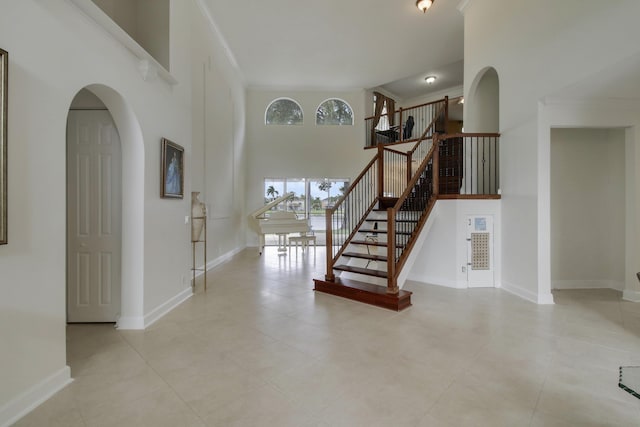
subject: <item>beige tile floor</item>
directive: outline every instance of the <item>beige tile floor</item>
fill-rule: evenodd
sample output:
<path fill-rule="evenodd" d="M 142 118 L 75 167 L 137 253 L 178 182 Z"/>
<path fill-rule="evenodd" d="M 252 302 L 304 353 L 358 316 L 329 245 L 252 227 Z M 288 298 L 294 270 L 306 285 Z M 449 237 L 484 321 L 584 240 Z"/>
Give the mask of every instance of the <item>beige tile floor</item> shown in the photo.
<path fill-rule="evenodd" d="M 323 252 L 319 249 L 315 262 L 312 254 L 280 256 L 270 247 L 262 258 L 250 249 L 209 273 L 207 294 L 198 289 L 196 295 L 145 331 L 117 331 L 110 325 L 69 325 L 68 330 L 68 361 L 75 381 L 16 424 L 20 426 L 489 426 L 640 426 L 640 400 L 616 387 L 619 365 L 640 365 L 640 305 L 622 301 L 619 293 L 611 290 L 555 291 L 556 306 L 537 306 L 497 289 L 459 290 L 409 283 L 414 305 L 401 314 L 313 292 L 311 278 L 323 276 Z"/>

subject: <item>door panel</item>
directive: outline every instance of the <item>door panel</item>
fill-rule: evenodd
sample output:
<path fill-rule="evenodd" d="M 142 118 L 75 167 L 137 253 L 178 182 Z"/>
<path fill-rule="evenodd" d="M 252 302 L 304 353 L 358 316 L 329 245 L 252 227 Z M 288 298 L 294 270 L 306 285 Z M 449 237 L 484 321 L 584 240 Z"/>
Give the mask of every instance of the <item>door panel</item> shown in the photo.
<path fill-rule="evenodd" d="M 471 216 L 467 217 L 467 274 L 469 287 L 494 287 L 494 281 L 493 229 L 493 217 L 489 215 L 484 216 Z"/>
<path fill-rule="evenodd" d="M 113 121 L 108 111 L 92 110 L 69 111 L 67 135 L 67 182 L 67 263 L 68 322 L 115 322 L 120 311 L 121 219 L 121 162 L 119 138 Z"/>

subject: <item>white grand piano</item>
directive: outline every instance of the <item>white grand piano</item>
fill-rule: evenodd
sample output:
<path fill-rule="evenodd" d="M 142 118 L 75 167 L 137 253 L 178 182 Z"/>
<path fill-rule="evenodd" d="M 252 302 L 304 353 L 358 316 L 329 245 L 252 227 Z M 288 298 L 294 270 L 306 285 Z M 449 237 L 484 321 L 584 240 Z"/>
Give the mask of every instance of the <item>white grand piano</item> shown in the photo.
<path fill-rule="evenodd" d="M 265 234 L 276 234 L 278 237 L 278 251 L 282 252 L 286 251 L 286 238 L 289 233 L 305 233 L 311 230 L 307 219 L 298 219 L 294 212 L 286 211 L 269 211 L 274 207 L 283 202 L 294 197 L 295 193 L 291 192 L 273 200 L 251 214 L 252 218 L 256 221 L 259 228 L 259 253 L 262 254 L 265 244 Z"/>

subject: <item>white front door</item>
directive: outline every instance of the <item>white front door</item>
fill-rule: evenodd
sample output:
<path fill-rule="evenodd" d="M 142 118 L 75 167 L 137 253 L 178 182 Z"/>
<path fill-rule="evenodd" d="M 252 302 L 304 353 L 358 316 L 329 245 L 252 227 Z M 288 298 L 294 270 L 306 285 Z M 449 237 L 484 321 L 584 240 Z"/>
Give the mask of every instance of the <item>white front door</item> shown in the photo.
<path fill-rule="evenodd" d="M 121 278 L 121 153 L 119 137 L 110 113 L 105 110 L 75 110 L 69 112 L 67 129 L 67 322 L 115 322 L 120 311 Z"/>
<path fill-rule="evenodd" d="M 483 216 L 471 216 L 467 217 L 467 269 L 468 287 L 494 287 L 494 264 L 493 241 L 493 217 L 488 214 Z"/>

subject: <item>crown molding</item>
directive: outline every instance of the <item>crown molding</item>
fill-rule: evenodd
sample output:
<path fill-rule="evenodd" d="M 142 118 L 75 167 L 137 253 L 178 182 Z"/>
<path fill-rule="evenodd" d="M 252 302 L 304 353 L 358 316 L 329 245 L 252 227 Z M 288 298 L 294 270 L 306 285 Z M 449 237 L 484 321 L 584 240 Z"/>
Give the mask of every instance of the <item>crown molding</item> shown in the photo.
<path fill-rule="evenodd" d="M 458 4 L 457 9 L 464 15 L 469 6 L 473 3 L 473 0 L 463 0 Z"/>
<path fill-rule="evenodd" d="M 144 81 L 153 81 L 159 75 L 164 81 L 170 85 L 174 85 L 178 83 L 177 79 L 167 70 L 150 54 L 104 12 L 90 0 L 68 0 L 96 25 L 102 29 L 110 36 L 131 52 L 138 60 L 138 69 Z"/>
<path fill-rule="evenodd" d="M 247 84 L 245 76 L 240 67 L 228 43 L 224 37 L 204 0 L 196 0 L 196 3 L 202 15 L 209 25 L 209 28 L 220 45 L 225 56 L 241 82 L 243 87 L 247 88 Z"/>

